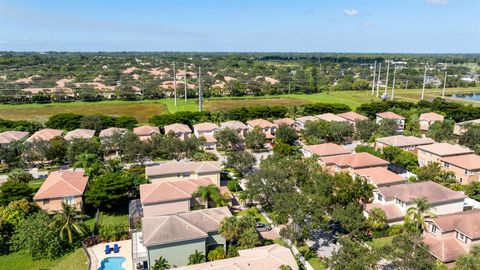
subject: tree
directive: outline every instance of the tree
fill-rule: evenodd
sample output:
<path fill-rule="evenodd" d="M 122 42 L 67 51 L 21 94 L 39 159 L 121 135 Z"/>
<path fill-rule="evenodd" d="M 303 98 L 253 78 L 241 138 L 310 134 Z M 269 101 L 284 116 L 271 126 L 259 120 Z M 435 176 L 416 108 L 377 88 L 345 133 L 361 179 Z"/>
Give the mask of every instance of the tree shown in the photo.
<path fill-rule="evenodd" d="M 321 120 L 319 121 L 308 121 L 305 123 L 304 128 L 302 131 L 302 138 L 309 144 L 318 144 L 323 142 L 326 138 L 328 136 L 328 132 L 330 127 L 330 123 L 326 121 Z"/>
<path fill-rule="evenodd" d="M 23 224 L 26 218 L 37 210 L 36 205 L 30 202 L 25 199 L 10 202 L 7 206 L 0 206 L 0 254 L 4 254 L 8 253 L 11 245 L 10 240 L 16 228 Z"/>
<path fill-rule="evenodd" d="M 458 257 L 455 263 L 455 270 L 480 270 L 480 245 L 474 245 L 472 249 L 468 255 L 463 255 Z"/>
<path fill-rule="evenodd" d="M 61 129 L 69 131 L 76 129 L 80 127 L 83 116 L 79 114 L 69 113 L 62 113 L 51 116 L 45 124 L 47 128 L 57 129 Z"/>
<path fill-rule="evenodd" d="M 16 182 L 8 181 L 1 185 L 0 186 L 0 206 L 4 206 L 9 204 L 10 202 L 23 199 L 31 200 L 33 191 L 27 183 L 21 182 Z"/>
<path fill-rule="evenodd" d="M 363 214 L 363 208 L 357 203 L 352 202 L 345 207 L 341 206 L 335 206 L 332 213 L 332 218 L 336 221 L 340 222 L 342 228 L 346 230 L 354 237 L 358 239 L 364 238 L 366 231 L 367 226 L 366 220 Z"/>
<path fill-rule="evenodd" d="M 215 139 L 217 140 L 222 149 L 226 151 L 233 150 L 237 150 L 240 148 L 241 144 L 241 140 L 236 131 L 230 128 L 224 128 L 217 131 L 214 135 Z"/>
<path fill-rule="evenodd" d="M 351 140 L 353 137 L 354 132 L 353 125 L 347 122 L 337 122 L 335 121 L 330 123 L 328 132 L 327 141 L 332 142 L 339 144 L 343 144 L 351 142 Z"/>
<path fill-rule="evenodd" d="M 254 155 L 249 152 L 245 151 L 236 151 L 229 153 L 227 156 L 227 160 L 225 165 L 226 167 L 234 169 L 240 176 L 243 176 L 247 174 L 252 171 L 254 166 L 256 162 L 256 159 Z"/>
<path fill-rule="evenodd" d="M 387 160 L 408 170 L 409 171 L 413 171 L 418 168 L 418 159 L 416 155 L 410 152 L 404 150 L 398 147 L 393 146 L 390 146 L 383 148 L 383 157 Z"/>
<path fill-rule="evenodd" d="M 240 235 L 238 239 L 238 247 L 241 249 L 246 249 L 253 248 L 259 245 L 260 245 L 260 240 L 258 234 L 258 233 L 254 227 L 250 227 L 250 228 L 245 229 Z"/>
<path fill-rule="evenodd" d="M 170 265 L 166 259 L 162 257 L 157 258 L 159 259 L 155 259 L 153 266 L 151 266 L 151 269 L 154 270 L 163 270 L 170 269 L 171 266 Z"/>
<path fill-rule="evenodd" d="M 102 163 L 99 159 L 96 154 L 92 154 L 87 152 L 83 152 L 85 153 L 80 154 L 75 157 L 75 162 L 73 163 L 73 167 L 76 168 L 82 168 L 85 172 L 86 175 L 90 178 L 99 175 L 103 168 L 103 164 Z"/>
<path fill-rule="evenodd" d="M 207 256 L 209 261 L 212 261 L 224 259 L 226 256 L 223 246 L 219 246 L 209 252 Z"/>
<path fill-rule="evenodd" d="M 261 128 L 257 126 L 252 130 L 248 132 L 245 136 L 245 143 L 248 148 L 253 150 L 256 151 L 263 149 L 265 146 L 266 141 L 266 137 L 264 133 Z"/>
<path fill-rule="evenodd" d="M 370 83 L 370 82 L 364 79 L 359 78 L 355 78 L 354 83 L 353 81 L 352 89 L 355 90 L 366 90 L 371 88 Z"/>
<path fill-rule="evenodd" d="M 197 250 L 195 250 L 195 252 L 188 257 L 188 265 L 192 265 L 202 263 L 206 261 L 206 259 L 205 255 L 201 252 Z"/>
<path fill-rule="evenodd" d="M 121 136 L 121 141 L 119 147 L 120 151 L 121 159 L 128 162 L 138 162 L 142 164 L 145 162 L 149 155 L 148 144 L 141 141 L 139 137 L 135 134 L 130 131 Z"/>
<path fill-rule="evenodd" d="M 480 125 L 475 125 L 470 127 L 469 127 L 467 131 L 459 137 L 459 143 L 460 144 L 467 147 L 471 149 L 476 149 L 480 144 Z"/>
<path fill-rule="evenodd" d="M 445 120 L 443 121 L 437 121 L 430 125 L 428 131 L 428 136 L 437 142 L 443 142 L 448 141 L 453 139 L 454 121 L 450 120 Z"/>
<path fill-rule="evenodd" d="M 425 216 L 436 216 L 431 212 L 429 211 L 431 207 L 427 200 L 424 198 L 414 199 L 414 203 L 416 206 L 408 208 L 405 218 L 405 225 L 408 230 L 415 231 L 422 233 L 426 229 Z"/>
<path fill-rule="evenodd" d="M 369 120 L 357 120 L 355 124 L 355 131 L 354 138 L 361 141 L 366 142 L 369 140 L 372 135 L 376 133 L 378 126 L 375 121 Z"/>
<path fill-rule="evenodd" d="M 431 163 L 425 166 L 419 167 L 414 171 L 417 176 L 417 181 L 433 181 L 440 184 L 447 186 L 454 186 L 457 182 L 454 173 L 449 171 L 442 170 L 439 164 L 435 162 L 436 163 Z"/>
<path fill-rule="evenodd" d="M 89 181 L 89 184 L 84 194 L 85 202 L 97 208 L 102 208 L 111 209 L 128 202 L 132 195 L 132 191 L 139 188 L 133 182 L 131 178 L 121 172 L 107 172 L 107 173 L 100 175 Z"/>
<path fill-rule="evenodd" d="M 19 168 L 24 167 L 24 161 L 22 157 L 24 156 L 25 150 L 25 146 L 23 141 L 15 141 L 11 143 L 6 145 L 0 145 L 0 161 L 5 165 L 10 168 Z"/>
<path fill-rule="evenodd" d="M 62 201 L 62 211 L 55 214 L 54 219 L 50 225 L 53 228 L 59 228 L 60 239 L 64 241 L 66 240 L 69 246 L 73 245 L 75 236 L 80 237 L 87 235 L 87 228 L 83 223 L 79 223 L 78 220 L 79 217 L 72 206 L 69 205 Z"/>
<path fill-rule="evenodd" d="M 435 261 L 428 251 L 428 247 L 423 243 L 422 238 L 416 233 L 410 233 L 408 232 L 394 237 L 391 246 L 386 246 L 381 252 L 386 255 L 386 259 L 390 259 L 398 270 L 430 270 L 435 266 Z"/>
<path fill-rule="evenodd" d="M 377 252 L 369 248 L 364 244 L 360 242 L 345 237 L 340 238 L 340 249 L 333 251 L 332 256 L 326 260 L 329 269 L 338 270 L 342 270 L 346 269 L 357 270 L 377 269 L 377 265 L 381 258 Z"/>
<path fill-rule="evenodd" d="M 234 216 L 230 217 L 226 217 L 221 223 L 219 229 L 220 234 L 226 239 L 230 246 L 234 246 L 238 244 L 238 247 L 242 249 L 252 248 L 260 244 L 259 236 L 256 230 L 256 221 L 254 217 L 247 214 L 248 215 L 237 217 Z"/>
<path fill-rule="evenodd" d="M 97 131 L 95 132 L 99 132 L 106 127 L 103 122 L 102 120 L 102 116 L 98 115 L 84 115 L 81 121 L 80 127 L 84 129 L 91 129 Z"/>
<path fill-rule="evenodd" d="M 75 138 L 73 141 L 69 143 L 67 151 L 67 157 L 71 164 L 72 163 L 76 162 L 78 156 L 85 153 L 92 154 L 99 156 L 101 155 L 100 146 L 100 142 L 97 137 L 92 139 Z"/>
<path fill-rule="evenodd" d="M 280 124 L 276 130 L 275 133 L 275 142 L 278 143 L 282 143 L 290 145 L 294 144 L 298 138 L 298 136 L 296 132 L 291 126 L 284 124 Z"/>
<path fill-rule="evenodd" d="M 398 126 L 395 120 L 391 119 L 383 119 L 380 123 L 377 131 L 380 135 L 384 137 L 391 136 L 395 135 Z"/>
<path fill-rule="evenodd" d="M 17 183 L 27 183 L 33 180 L 34 179 L 32 175 L 24 170 L 19 168 L 15 168 L 17 169 L 13 169 L 8 175 L 8 181 L 14 182 Z"/>
<path fill-rule="evenodd" d="M 67 150 L 67 146 L 65 141 L 62 137 L 58 136 L 50 140 L 48 150 L 46 154 L 46 159 L 49 160 L 54 161 L 59 164 L 63 163 L 66 156 Z"/>
<path fill-rule="evenodd" d="M 377 230 L 381 230 L 387 227 L 387 218 L 385 213 L 382 209 L 378 208 L 373 208 L 369 213 L 366 222 L 370 229 L 375 231 Z"/>
<path fill-rule="evenodd" d="M 480 182 L 473 182 L 466 186 L 465 191 L 466 195 L 471 198 L 475 200 L 480 201 Z"/>
<path fill-rule="evenodd" d="M 209 200 L 213 200 L 216 204 L 217 206 L 221 206 L 225 205 L 225 202 L 217 186 L 213 184 L 210 184 L 206 186 L 199 186 L 193 195 L 196 196 L 200 196 L 200 197 L 205 203 L 205 208 L 209 208 Z"/>

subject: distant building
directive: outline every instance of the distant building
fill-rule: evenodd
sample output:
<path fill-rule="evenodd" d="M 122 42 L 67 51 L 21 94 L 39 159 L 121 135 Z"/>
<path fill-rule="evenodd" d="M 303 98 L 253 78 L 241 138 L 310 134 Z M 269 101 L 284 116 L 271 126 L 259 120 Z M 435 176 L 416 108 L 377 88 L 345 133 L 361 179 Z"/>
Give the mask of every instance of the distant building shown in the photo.
<path fill-rule="evenodd" d="M 359 169 L 355 170 L 355 177 L 365 178 L 368 182 L 376 188 L 389 186 L 406 183 L 406 179 L 400 175 L 397 174 L 383 167 L 375 167 L 371 168 Z"/>
<path fill-rule="evenodd" d="M 63 130 L 53 129 L 43 129 L 36 132 L 25 141 L 28 143 L 32 143 L 36 141 L 50 141 L 54 138 L 62 135 L 63 134 Z"/>
<path fill-rule="evenodd" d="M 146 177 L 153 183 L 165 182 L 169 182 L 182 180 L 189 179 L 198 179 L 207 178 L 211 180 L 215 185 L 220 186 L 220 177 L 221 167 L 219 162 L 213 161 L 194 162 L 192 161 L 167 161 L 157 166 L 149 167 L 145 168 L 146 173 Z"/>
<path fill-rule="evenodd" d="M 404 150 L 411 151 L 415 153 L 417 152 L 417 146 L 433 144 L 436 142 L 432 139 L 428 138 L 421 138 L 413 136 L 395 135 L 394 136 L 384 137 L 379 138 L 375 139 L 375 145 L 376 149 L 381 150 L 386 147 L 391 146 L 402 148 Z"/>
<path fill-rule="evenodd" d="M 343 172 L 348 172 L 353 178 L 356 170 L 361 169 L 379 167 L 387 168 L 389 163 L 388 161 L 382 159 L 370 154 L 365 152 L 360 152 L 362 153 L 357 153 L 342 155 L 323 157 L 322 156 L 319 160 L 320 165 L 326 170 L 332 173 Z"/>
<path fill-rule="evenodd" d="M 275 124 L 271 123 L 271 122 L 264 119 L 256 119 L 248 121 L 247 120 L 247 125 L 249 129 L 249 131 L 253 130 L 256 127 L 260 127 L 264 134 L 265 134 L 265 138 L 270 141 L 274 138 L 273 133 L 273 132 L 275 128 Z"/>
<path fill-rule="evenodd" d="M 305 127 L 306 122 L 310 121 L 314 122 L 320 120 L 317 117 L 313 116 L 302 116 L 304 117 L 300 117 L 295 120 L 296 122 L 296 126 L 299 131 L 303 130 Z"/>
<path fill-rule="evenodd" d="M 354 125 L 355 125 L 356 121 L 363 121 L 368 120 L 368 117 L 362 115 L 355 112 L 347 112 L 345 113 L 337 114 L 337 116 L 341 117 L 348 121 L 350 123 Z"/>
<path fill-rule="evenodd" d="M 435 122 L 443 122 L 444 120 L 444 116 L 433 112 L 428 112 L 430 113 L 425 113 L 421 114 L 419 118 L 420 130 L 423 131 L 428 131 L 430 125 L 434 123 Z"/>
<path fill-rule="evenodd" d="M 349 154 L 351 153 L 351 151 L 339 145 L 332 143 L 323 143 L 325 144 L 309 145 L 305 145 L 301 150 L 306 157 L 312 157 L 313 155 L 317 155 L 320 157 L 324 157 Z"/>
<path fill-rule="evenodd" d="M 23 140 L 27 138 L 29 134 L 28 132 L 20 131 L 6 131 L 1 133 L 0 134 L 0 144 L 3 145 L 7 145 L 13 142 Z"/>
<path fill-rule="evenodd" d="M 133 129 L 133 133 L 137 135 L 140 139 L 142 141 L 147 141 L 151 139 L 154 135 L 159 134 L 160 134 L 160 131 L 158 127 L 154 126 L 141 126 Z"/>
<path fill-rule="evenodd" d="M 221 124 L 220 129 L 229 128 L 235 131 L 240 137 L 244 137 L 246 134 L 248 130 L 248 126 L 243 123 L 239 121 L 229 121 Z"/>
<path fill-rule="evenodd" d="M 455 144 L 455 145 L 447 143 L 436 143 L 427 145 L 419 146 L 417 151 L 419 166 L 425 166 L 432 163 L 441 163 L 441 159 L 448 157 L 465 155 L 474 153 L 473 151 L 467 148 Z"/>
<path fill-rule="evenodd" d="M 74 140 L 75 139 L 89 139 L 93 138 L 95 134 L 95 130 L 83 129 L 74 129 L 76 130 L 69 131 L 64 137 L 65 141 L 70 142 Z"/>
<path fill-rule="evenodd" d="M 315 117 L 319 119 L 319 120 L 323 120 L 329 122 L 347 122 L 348 120 L 342 117 L 336 115 L 332 113 L 323 113 L 325 114 L 316 115 Z"/>
<path fill-rule="evenodd" d="M 443 168 L 443 169 L 454 173 L 456 178 L 459 183 L 464 184 L 468 184 L 480 181 L 480 156 L 473 154 L 465 154 L 467 155 L 451 156 L 444 157 L 440 159 L 440 164 Z"/>
<path fill-rule="evenodd" d="M 176 123 L 178 124 L 173 124 L 164 126 L 164 130 L 165 134 L 172 133 L 178 138 L 179 138 L 182 140 L 184 140 L 189 137 L 192 133 L 192 131 L 188 125 L 182 124 L 180 124 Z"/>
<path fill-rule="evenodd" d="M 205 138 L 204 148 L 207 149 L 216 149 L 217 144 L 217 140 L 214 136 L 216 132 L 220 129 L 218 125 L 213 123 L 206 122 L 204 123 L 197 124 L 193 126 L 195 136 L 198 138 Z"/>
<path fill-rule="evenodd" d="M 385 119 L 389 119 L 394 120 L 397 124 L 397 132 L 403 132 L 405 125 L 405 119 L 404 117 L 392 112 L 383 112 L 381 113 L 377 113 L 376 116 L 376 123 L 378 124 L 382 123 L 380 122 Z"/>
<path fill-rule="evenodd" d="M 468 129 L 468 126 L 473 125 L 480 125 L 480 119 L 476 119 L 474 120 L 467 121 L 461 122 L 459 122 L 454 125 L 454 135 L 460 136 L 464 134 Z"/>

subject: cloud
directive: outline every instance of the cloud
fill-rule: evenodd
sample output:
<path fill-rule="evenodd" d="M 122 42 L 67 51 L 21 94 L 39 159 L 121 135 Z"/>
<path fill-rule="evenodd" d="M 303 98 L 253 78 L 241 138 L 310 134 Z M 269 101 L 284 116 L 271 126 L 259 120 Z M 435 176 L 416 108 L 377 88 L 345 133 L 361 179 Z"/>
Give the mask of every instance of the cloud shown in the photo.
<path fill-rule="evenodd" d="M 442 6 L 447 5 L 449 1 L 447 0 L 425 0 L 426 4 L 433 6 Z"/>
<path fill-rule="evenodd" d="M 360 15 L 359 14 L 359 13 L 357 9 L 353 8 L 354 9 L 345 9 L 343 10 L 343 14 L 346 16 L 352 17 Z"/>

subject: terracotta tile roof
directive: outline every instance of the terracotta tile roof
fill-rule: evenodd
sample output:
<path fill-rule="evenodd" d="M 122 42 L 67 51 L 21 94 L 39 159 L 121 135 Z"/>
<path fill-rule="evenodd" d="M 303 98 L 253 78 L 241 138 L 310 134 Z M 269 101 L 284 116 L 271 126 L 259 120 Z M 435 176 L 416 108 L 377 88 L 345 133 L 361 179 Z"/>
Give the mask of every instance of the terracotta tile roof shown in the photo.
<path fill-rule="evenodd" d="M 443 157 L 448 156 L 458 155 L 465 154 L 469 154 L 473 153 L 473 151 L 469 149 L 456 144 L 455 145 L 447 143 L 436 143 L 434 144 L 419 146 L 418 149 L 424 151 Z"/>
<path fill-rule="evenodd" d="M 378 203 L 370 203 L 365 205 L 365 210 L 369 213 L 372 209 L 377 208 L 381 209 L 385 212 L 387 219 L 388 222 L 403 220 L 405 215 L 398 208 L 395 204 L 391 203 L 384 203 L 386 204 Z"/>
<path fill-rule="evenodd" d="M 385 168 L 381 167 L 376 167 L 372 168 L 368 168 L 355 170 L 355 174 L 359 175 L 359 176 L 367 178 L 374 182 L 377 186 L 378 187 L 388 185 L 399 184 L 403 183 L 407 180 L 406 179 L 400 175 L 393 172 Z"/>
<path fill-rule="evenodd" d="M 242 250 L 238 250 L 239 256 L 225 259 L 176 268 L 180 270 L 230 270 L 234 269 L 241 270 L 278 270 L 283 265 L 290 266 L 290 269 L 294 270 L 298 270 L 295 258 L 292 253 L 288 248 L 276 244 L 258 247 L 250 249 Z"/>
<path fill-rule="evenodd" d="M 171 131 L 175 133 L 191 133 L 192 131 L 189 126 L 185 124 L 181 124 L 177 123 L 178 124 L 173 124 L 164 126 L 165 135 Z"/>
<path fill-rule="evenodd" d="M 336 165 L 340 167 L 351 167 L 354 169 L 364 168 L 369 167 L 384 166 L 389 164 L 389 162 L 370 154 L 365 152 L 357 153 L 343 155 L 324 157 L 319 159 L 326 164 L 332 164 Z"/>
<path fill-rule="evenodd" d="M 217 139 L 212 135 L 202 135 L 202 138 L 203 136 L 206 140 L 206 143 L 217 143 Z"/>
<path fill-rule="evenodd" d="M 159 134 L 160 132 L 159 128 L 155 126 L 151 126 L 145 125 L 147 126 L 140 126 L 133 129 L 134 134 L 135 134 L 138 136 L 151 136 L 155 134 Z"/>
<path fill-rule="evenodd" d="M 339 116 L 345 119 L 353 122 L 357 121 L 368 120 L 368 117 L 362 115 L 355 112 L 344 112 L 346 113 L 336 114 Z"/>
<path fill-rule="evenodd" d="M 63 130 L 51 129 L 43 129 L 36 132 L 26 140 L 26 142 L 43 141 L 49 141 L 58 136 L 60 136 L 63 134 Z"/>
<path fill-rule="evenodd" d="M 338 116 L 332 113 L 326 113 L 314 116 L 321 120 L 323 120 L 329 122 L 345 122 L 346 120 L 345 118 Z"/>
<path fill-rule="evenodd" d="M 220 128 L 219 127 L 217 124 L 216 124 L 208 122 L 204 122 L 206 123 L 201 123 L 193 125 L 193 129 L 198 132 L 207 132 L 212 131 Z"/>
<path fill-rule="evenodd" d="M 434 144 L 435 142 L 433 139 L 429 138 L 421 138 L 413 136 L 395 135 L 396 136 L 391 136 L 387 137 L 377 138 L 376 141 L 390 146 L 403 147 L 419 146 L 420 145 Z"/>
<path fill-rule="evenodd" d="M 239 121 L 229 121 L 221 124 L 221 128 L 229 128 L 235 130 L 244 130 L 248 129 L 247 125 Z"/>
<path fill-rule="evenodd" d="M 105 138 L 113 136 L 116 133 L 120 133 L 122 134 L 127 132 L 127 129 L 123 128 L 121 128 L 111 127 L 113 128 L 109 128 L 101 130 L 99 136 L 101 138 Z"/>
<path fill-rule="evenodd" d="M 247 120 L 247 125 L 254 127 L 258 126 L 262 128 L 269 128 L 274 127 L 274 124 L 264 119 L 256 119 L 248 121 Z"/>
<path fill-rule="evenodd" d="M 383 119 L 395 119 L 393 120 L 400 119 L 404 119 L 402 120 L 406 119 L 404 117 L 392 112 L 381 112 L 383 113 L 378 113 L 376 114 L 377 116 L 382 118 Z"/>
<path fill-rule="evenodd" d="M 470 238 L 475 240 L 480 238 L 480 209 L 471 210 L 462 212 L 445 215 L 441 215 L 434 217 L 428 218 L 425 220 L 435 223 L 437 227 L 441 229 L 443 233 L 457 231 L 468 236 Z"/>
<path fill-rule="evenodd" d="M 217 231 L 221 221 L 226 217 L 231 216 L 231 214 L 227 207 L 223 207 L 219 208 L 213 208 L 171 215 L 159 216 L 143 217 L 142 220 L 143 244 L 147 247 L 196 239 L 206 238 L 208 237 L 208 233 Z"/>
<path fill-rule="evenodd" d="M 424 235 L 423 241 L 428 247 L 431 254 L 442 262 L 446 263 L 454 261 L 460 256 L 468 253 L 468 250 L 461 245 L 458 240 L 452 237 L 438 237 L 429 233 Z"/>
<path fill-rule="evenodd" d="M 201 179 L 191 179 L 171 182 L 167 182 L 147 184 L 140 185 L 140 199 L 143 205 L 144 204 L 160 203 L 163 202 L 190 199 L 199 186 L 206 186 L 213 183 L 209 178 L 203 178 Z"/>
<path fill-rule="evenodd" d="M 146 167 L 146 176 L 159 176 L 164 175 L 181 173 L 188 172 L 203 173 L 216 172 L 220 173 L 221 169 L 220 163 L 216 161 L 205 161 L 201 162 L 187 161 L 169 161 L 162 163 L 158 166 Z"/>
<path fill-rule="evenodd" d="M 318 121 L 319 119 L 317 117 L 313 116 L 302 116 L 304 117 L 300 117 L 296 119 L 296 121 L 302 123 L 306 123 L 308 121 Z"/>
<path fill-rule="evenodd" d="M 424 181 L 426 182 L 409 183 L 396 185 L 388 187 L 382 187 L 378 189 L 378 192 L 382 194 L 386 198 L 397 198 L 407 203 L 411 202 L 416 199 L 422 198 L 426 198 L 429 204 L 433 204 L 447 202 L 456 200 L 460 200 L 466 198 L 466 196 L 460 192 L 454 191 L 431 181 Z"/>
<path fill-rule="evenodd" d="M 276 137 L 270 132 L 264 132 L 265 138 L 268 140 L 274 139 Z"/>
<path fill-rule="evenodd" d="M 76 129 L 67 133 L 64 137 L 65 140 L 70 141 L 71 141 L 77 138 L 88 139 L 92 139 L 95 134 L 95 130 L 83 129 Z"/>
<path fill-rule="evenodd" d="M 34 197 L 34 200 L 54 198 L 59 198 L 69 196 L 82 196 L 85 189 L 88 181 L 88 177 L 83 174 L 83 172 L 57 171 L 50 173 Z"/>
<path fill-rule="evenodd" d="M 305 150 L 309 151 L 313 154 L 319 155 L 321 157 L 338 155 L 349 154 L 351 153 L 351 151 L 339 145 L 332 143 L 325 143 L 323 144 L 311 145 L 307 145 L 303 147 Z"/>
<path fill-rule="evenodd" d="M 461 168 L 469 170 L 476 170 L 480 169 L 480 156 L 479 156 L 475 154 L 465 154 L 467 155 L 453 156 L 445 157 L 441 159 L 442 162 L 446 162 L 453 165 L 458 167 Z"/>
<path fill-rule="evenodd" d="M 290 118 L 280 118 L 282 119 L 277 119 L 273 121 L 274 124 L 279 125 L 283 124 L 288 125 L 290 126 L 295 124 L 295 120 L 294 120 Z"/>
<path fill-rule="evenodd" d="M 442 121 L 444 120 L 444 116 L 437 113 L 431 112 L 427 112 L 429 113 L 422 113 L 419 118 L 420 121 L 430 121 L 428 122 L 435 121 Z"/>
<path fill-rule="evenodd" d="M 0 144 L 9 144 L 15 141 L 21 140 L 27 137 L 29 134 L 28 132 L 20 131 L 7 131 L 0 133 Z"/>

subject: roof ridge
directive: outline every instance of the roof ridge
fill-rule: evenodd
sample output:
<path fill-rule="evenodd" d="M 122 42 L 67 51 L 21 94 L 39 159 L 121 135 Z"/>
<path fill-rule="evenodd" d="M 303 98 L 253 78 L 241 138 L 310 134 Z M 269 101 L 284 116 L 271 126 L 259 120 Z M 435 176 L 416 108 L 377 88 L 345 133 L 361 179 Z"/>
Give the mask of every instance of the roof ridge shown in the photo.
<path fill-rule="evenodd" d="M 65 172 L 61 172 L 61 179 L 60 177 L 61 181 L 62 181 L 64 182 L 73 188 L 80 193 L 82 193 L 79 189 L 74 186 L 65 179 L 64 180 L 63 176 Z"/>
<path fill-rule="evenodd" d="M 201 232 L 201 233 L 208 234 L 208 232 L 206 232 L 196 226 L 187 220 L 183 217 L 181 215 L 182 213 L 178 215 L 174 215 L 174 217 L 176 217 L 180 219 L 184 222 L 185 222 L 189 225 L 193 227 L 195 229 Z M 182 214 L 189 214 L 194 212 L 194 211 L 192 212 L 187 212 Z M 202 213 L 199 213 L 203 215 L 204 215 L 203 211 Z"/>
<path fill-rule="evenodd" d="M 148 239 L 144 240 L 144 242 L 148 242 L 163 226 L 170 218 L 172 216 L 164 216 L 165 218 L 161 224 L 155 229 Z"/>

